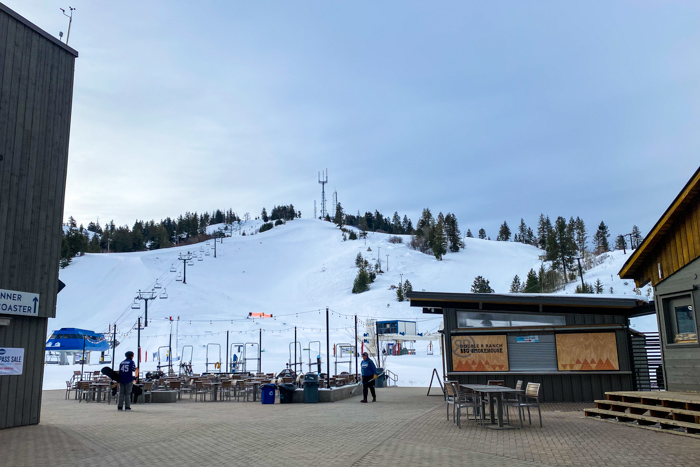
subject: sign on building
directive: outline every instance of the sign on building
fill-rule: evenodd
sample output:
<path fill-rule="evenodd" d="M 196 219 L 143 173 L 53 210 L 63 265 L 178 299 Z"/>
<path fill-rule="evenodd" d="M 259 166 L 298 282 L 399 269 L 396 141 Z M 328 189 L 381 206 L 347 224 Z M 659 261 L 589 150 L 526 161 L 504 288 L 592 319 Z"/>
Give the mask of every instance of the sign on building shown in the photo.
<path fill-rule="evenodd" d="M 8 348 L 0 347 L 0 375 L 22 375 L 23 369 L 24 348 Z"/>
<path fill-rule="evenodd" d="M 506 335 L 474 336 L 476 335 L 461 335 L 459 336 L 452 336 L 452 349 L 453 371 L 460 372 L 464 371 L 469 372 L 500 372 L 509 371 L 507 342 Z"/>
<path fill-rule="evenodd" d="M 0 314 L 5 314 L 37 317 L 39 308 L 39 294 L 17 291 L 2 289 L 0 289 Z"/>

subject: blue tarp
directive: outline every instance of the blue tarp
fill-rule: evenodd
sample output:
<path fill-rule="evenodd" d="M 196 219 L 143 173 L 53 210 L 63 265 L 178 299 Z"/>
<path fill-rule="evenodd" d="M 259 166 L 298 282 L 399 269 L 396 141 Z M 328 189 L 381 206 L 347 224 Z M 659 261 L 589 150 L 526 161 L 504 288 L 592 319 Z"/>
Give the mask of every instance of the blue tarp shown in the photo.
<path fill-rule="evenodd" d="M 62 328 L 57 331 L 54 331 L 46 343 L 46 350 L 55 351 L 83 351 L 83 344 L 86 351 L 105 351 L 109 350 L 109 342 L 103 335 L 93 331 L 74 328 Z"/>

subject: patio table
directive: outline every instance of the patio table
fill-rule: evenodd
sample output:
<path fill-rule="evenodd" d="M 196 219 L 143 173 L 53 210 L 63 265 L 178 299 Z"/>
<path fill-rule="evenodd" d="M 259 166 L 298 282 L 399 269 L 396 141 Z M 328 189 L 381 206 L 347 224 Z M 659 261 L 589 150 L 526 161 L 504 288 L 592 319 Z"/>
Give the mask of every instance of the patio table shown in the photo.
<path fill-rule="evenodd" d="M 503 422 L 503 394 L 522 394 L 524 391 L 502 386 L 498 386 L 475 384 L 460 384 L 461 387 L 486 395 L 489 399 L 490 415 L 490 424 L 489 428 L 499 429 L 514 428 L 510 426 L 506 427 Z M 498 401 L 497 408 L 497 420 L 494 419 L 494 412 L 493 401 L 495 397 Z M 482 399 L 482 411 L 484 408 L 484 404 Z"/>

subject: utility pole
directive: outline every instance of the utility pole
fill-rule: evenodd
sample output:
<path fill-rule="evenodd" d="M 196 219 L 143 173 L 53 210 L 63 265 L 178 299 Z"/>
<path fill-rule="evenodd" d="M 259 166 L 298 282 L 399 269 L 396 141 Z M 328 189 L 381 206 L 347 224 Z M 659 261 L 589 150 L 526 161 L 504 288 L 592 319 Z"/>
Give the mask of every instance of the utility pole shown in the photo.
<path fill-rule="evenodd" d="M 330 390 L 330 355 L 329 332 L 329 309 L 330 308 L 326 307 L 326 330 L 327 352 L 327 364 L 326 383 L 326 387 Z"/>
<path fill-rule="evenodd" d="M 188 262 L 192 260 L 192 255 L 188 250 L 187 254 L 180 253 L 178 260 L 183 261 L 183 284 L 186 284 L 186 267 Z"/>
<path fill-rule="evenodd" d="M 70 36 L 70 32 L 72 21 L 72 17 L 73 11 L 77 9 L 70 6 L 69 5 L 70 15 L 66 14 L 65 10 L 62 8 L 59 9 L 63 12 L 63 16 L 69 17 L 69 24 L 66 41 L 66 45 L 68 45 L 69 38 Z"/>
<path fill-rule="evenodd" d="M 134 298 L 137 300 L 141 300 L 145 301 L 145 327 L 149 326 L 148 325 L 148 301 L 153 300 L 157 297 L 157 292 L 153 291 L 147 292 L 143 292 L 139 289 L 137 296 Z"/>
<path fill-rule="evenodd" d="M 113 331 L 112 354 L 112 362 L 111 369 L 114 370 L 114 365 L 116 357 L 116 334 L 117 326 L 115 322 Z"/>
<path fill-rule="evenodd" d="M 112 240 L 111 238 L 108 238 L 108 249 L 107 253 L 110 253 L 110 244 Z"/>
<path fill-rule="evenodd" d="M 214 258 L 218 257 L 217 256 L 217 246 L 216 248 L 217 241 L 217 237 L 214 237 Z"/>
<path fill-rule="evenodd" d="M 381 265 L 380 252 L 380 248 L 378 245 L 377 250 L 377 261 L 379 265 L 379 269 L 381 272 Z"/>
<path fill-rule="evenodd" d="M 140 370 L 141 352 L 141 348 L 140 344 L 141 338 L 141 317 L 138 318 L 137 340 L 137 373 L 140 379 Z"/>
<path fill-rule="evenodd" d="M 387 258 L 386 263 L 387 273 L 389 270 L 389 256 L 387 253 L 386 258 Z"/>
<path fill-rule="evenodd" d="M 581 258 L 579 257 L 574 258 L 577 260 L 578 264 L 579 271 L 581 279 L 582 285 L 582 293 L 585 289 L 585 285 L 583 277 L 583 272 L 581 264 Z"/>
<path fill-rule="evenodd" d="M 357 381 L 358 369 L 358 357 L 357 338 L 358 334 L 357 329 L 357 315 L 354 316 L 355 334 L 355 340 L 354 338 L 355 344 L 354 352 L 355 354 L 355 381 Z"/>
<path fill-rule="evenodd" d="M 258 373 L 262 372 L 261 371 L 262 348 L 262 330 L 260 327 L 259 332 L 259 349 L 258 368 Z"/>

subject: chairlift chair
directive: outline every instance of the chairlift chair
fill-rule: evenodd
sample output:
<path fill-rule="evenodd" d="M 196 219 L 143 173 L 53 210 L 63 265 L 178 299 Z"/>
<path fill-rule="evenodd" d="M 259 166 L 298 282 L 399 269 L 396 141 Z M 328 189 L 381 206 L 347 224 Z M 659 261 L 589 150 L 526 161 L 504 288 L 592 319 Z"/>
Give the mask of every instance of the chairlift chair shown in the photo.
<path fill-rule="evenodd" d="M 161 289 L 162 287 L 162 286 L 158 280 L 156 280 L 155 285 L 154 284 L 153 289 Z"/>
<path fill-rule="evenodd" d="M 140 309 L 140 303 L 136 300 L 138 299 L 134 298 L 134 301 L 131 306 L 132 309 Z"/>
<path fill-rule="evenodd" d="M 176 281 L 183 281 L 182 274 L 180 273 L 179 272 L 176 278 Z"/>
<path fill-rule="evenodd" d="M 207 250 L 205 253 L 206 256 L 210 256 L 210 251 Z"/>
<path fill-rule="evenodd" d="M 199 255 L 201 256 L 198 256 L 198 261 L 202 261 L 204 260 L 203 256 Z"/>
<path fill-rule="evenodd" d="M 171 264 L 170 272 L 177 272 L 177 270 L 175 266 L 173 265 L 175 264 Z"/>
<path fill-rule="evenodd" d="M 194 265 L 194 262 L 191 258 L 187 263 L 187 265 L 192 266 Z"/>
<path fill-rule="evenodd" d="M 159 298 L 162 299 L 167 299 L 168 297 L 168 295 L 166 291 L 166 288 L 164 288 L 162 292 L 160 294 Z"/>

